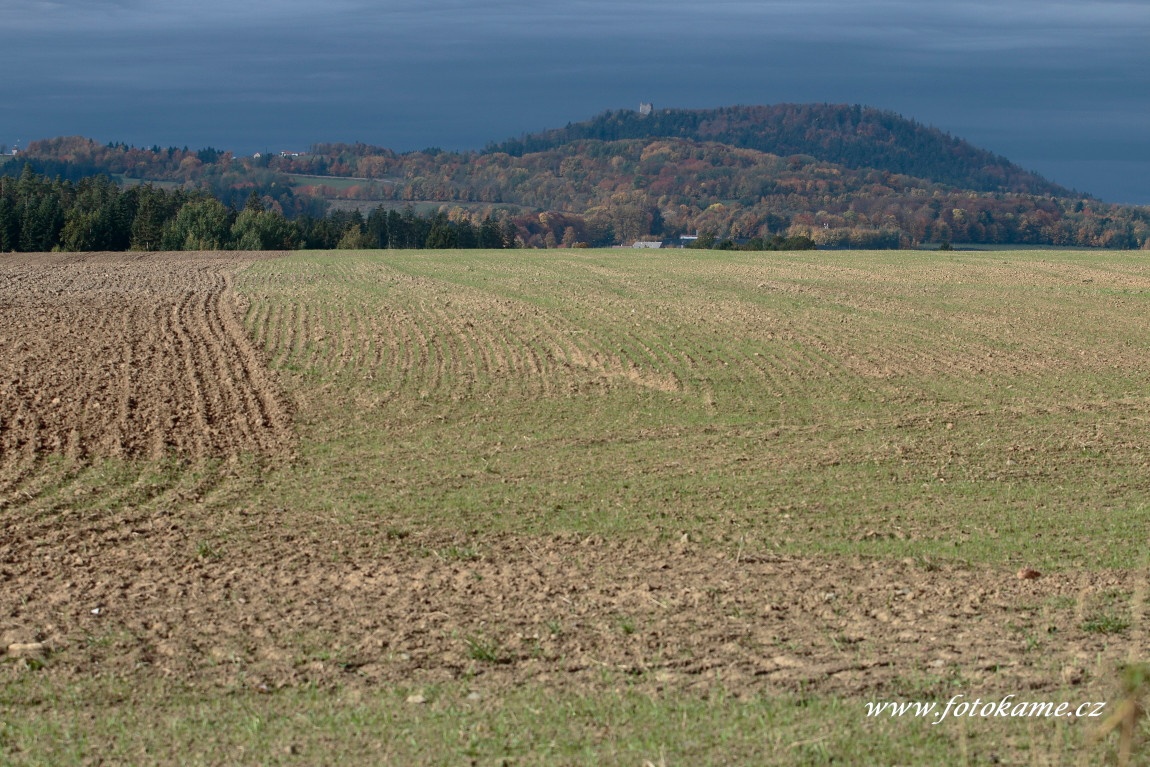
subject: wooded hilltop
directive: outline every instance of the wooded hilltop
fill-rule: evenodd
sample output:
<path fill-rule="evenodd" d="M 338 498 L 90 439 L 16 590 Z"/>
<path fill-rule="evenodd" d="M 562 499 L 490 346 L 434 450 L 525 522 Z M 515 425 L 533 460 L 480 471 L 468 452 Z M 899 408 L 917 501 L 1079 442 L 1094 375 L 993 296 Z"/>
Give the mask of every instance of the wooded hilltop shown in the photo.
<path fill-rule="evenodd" d="M 82 183 L 90 199 L 94 176 L 105 175 L 124 188 L 114 195 L 107 184 L 97 185 L 105 199 L 128 193 L 142 200 L 163 193 L 169 207 L 215 200 L 236 224 L 245 211 L 283 220 L 280 233 L 267 238 L 288 247 L 444 247 L 430 242 L 478 243 L 485 224 L 488 241 L 532 247 L 628 245 L 637 240 L 677 241 L 680 235 L 695 234 L 712 247 L 759 246 L 804 238 L 823 247 L 912 247 L 940 241 L 1117 248 L 1150 248 L 1150 208 L 1105 203 L 1062 187 L 955 137 L 888 112 L 855 105 L 782 105 L 701 110 L 612 111 L 564 128 L 492 144 L 479 152 L 397 152 L 365 144 L 315 144 L 306 151 L 239 157 L 215 149 L 141 148 L 74 137 L 36 141 L 0 168 L 11 177 L 0 186 L 0 250 L 48 240 L 12 233 L 17 197 L 17 175 L 43 175 L 40 189 L 58 188 L 62 202 Z M 58 225 L 59 249 L 82 243 L 63 236 L 70 213 Z M 392 222 L 401 231 L 404 221 L 428 235 L 391 234 Z M 141 247 L 145 240 L 128 236 L 126 247 Z M 165 244 L 179 244 L 173 229 Z"/>

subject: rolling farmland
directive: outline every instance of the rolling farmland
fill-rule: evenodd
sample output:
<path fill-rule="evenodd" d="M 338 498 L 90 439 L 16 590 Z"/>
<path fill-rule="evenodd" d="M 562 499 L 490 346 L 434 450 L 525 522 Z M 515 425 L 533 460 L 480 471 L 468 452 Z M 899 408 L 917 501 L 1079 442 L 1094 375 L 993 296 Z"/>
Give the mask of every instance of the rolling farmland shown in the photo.
<path fill-rule="evenodd" d="M 1116 699 L 1116 668 L 1145 657 L 1150 389 L 1150 260 L 1144 252 L 764 253 L 569 250 L 232 254 L 38 254 L 0 259 L 0 514 L 4 519 L 0 630 L 6 645 L 39 645 L 3 665 L 5 721 L 0 737 L 19 763 L 160 760 L 299 739 L 298 751 L 278 749 L 266 761 L 303 764 L 336 741 L 353 762 L 438 763 L 442 754 L 548 763 L 724 762 L 822 763 L 863 743 L 881 743 L 882 761 L 946 764 L 960 747 L 974 764 L 993 755 L 1008 764 L 1080 750 L 1085 724 L 937 726 L 863 720 L 861 701 L 1020 693 L 1053 700 Z M 270 721 L 326 711 L 315 734 L 246 729 L 246 705 Z M 147 719 L 150 705 L 177 713 L 212 708 L 202 726 Z M 104 701 L 121 724 L 75 724 L 76 714 Z M 796 699 L 819 716 L 794 719 Z M 1032 581 L 1014 577 L 1025 566 L 1043 573 Z"/>

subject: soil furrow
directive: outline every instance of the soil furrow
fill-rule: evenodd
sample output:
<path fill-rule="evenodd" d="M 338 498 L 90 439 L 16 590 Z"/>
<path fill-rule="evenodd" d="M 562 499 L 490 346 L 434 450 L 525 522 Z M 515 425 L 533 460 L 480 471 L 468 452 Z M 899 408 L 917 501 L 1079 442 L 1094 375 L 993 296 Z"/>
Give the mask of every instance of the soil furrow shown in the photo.
<path fill-rule="evenodd" d="M 53 453 L 83 466 L 100 457 L 155 460 L 173 454 L 185 459 L 278 454 L 290 449 L 290 411 L 266 365 L 266 356 L 256 352 L 245 330 L 227 275 L 246 264 L 234 254 L 93 254 L 27 254 L 0 264 L 0 365 L 0 492 L 21 495 L 15 502 L 26 503 L 48 487 L 26 485 L 29 475 L 43 472 L 42 459 Z M 266 344 L 282 333 L 272 308 L 264 302 L 251 313 L 253 330 L 263 325 Z"/>

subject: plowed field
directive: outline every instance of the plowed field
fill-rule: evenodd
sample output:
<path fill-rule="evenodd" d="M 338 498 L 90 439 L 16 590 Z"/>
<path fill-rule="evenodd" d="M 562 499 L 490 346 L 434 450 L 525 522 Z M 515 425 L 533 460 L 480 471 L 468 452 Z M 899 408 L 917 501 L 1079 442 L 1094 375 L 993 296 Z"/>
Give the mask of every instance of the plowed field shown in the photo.
<path fill-rule="evenodd" d="M 628 689 L 652 700 L 810 701 L 907 700 L 1028 693 L 1032 698 L 1116 700 L 1116 669 L 1148 655 L 1146 546 L 1150 419 L 1150 264 L 1144 254 L 770 254 L 575 252 L 544 253 L 104 254 L 0 256 L 0 652 L 16 646 L 0 670 L 20 731 L 0 738 L 25 755 L 75 741 L 83 764 L 92 735 L 69 714 L 49 701 L 88 695 L 132 710 L 138 689 L 193 691 L 193 703 L 234 695 L 246 712 L 219 730 L 234 743 L 255 736 L 247 711 L 312 689 L 421 706 L 446 689 L 496 700 L 514 690 L 596 697 Z M 1084 727 L 1045 723 L 1040 737 L 1023 721 L 1007 736 L 977 743 L 964 723 L 929 730 L 942 746 L 886 761 L 947 763 L 961 749 L 971 762 L 1027 763 L 1036 742 L 1081 742 Z M 526 708 L 520 740 L 455 729 L 425 749 L 426 730 L 387 732 L 399 761 L 438 763 L 518 753 L 527 764 L 547 744 L 530 734 L 540 712 Z M 673 763 L 706 762 L 675 721 L 666 735 Z M 842 762 L 858 740 L 847 735 L 810 750 L 809 763 Z M 328 763 L 332 738 L 321 732 L 313 752 L 262 761 Z M 809 740 L 790 735 L 764 763 L 791 764 Z M 123 744 L 107 761 L 155 760 Z M 730 752 L 757 756 L 758 730 Z M 46 738 L 38 723 L 59 720 L 61 731 Z"/>
<path fill-rule="evenodd" d="M 152 255 L 105 254 L 7 257 L 0 264 L 0 500 L 34 475 L 46 456 L 141 458 L 156 460 L 169 456 L 194 460 L 251 454 L 274 455 L 291 449 L 290 411 L 238 320 L 230 275 L 251 261 L 207 252 Z"/>

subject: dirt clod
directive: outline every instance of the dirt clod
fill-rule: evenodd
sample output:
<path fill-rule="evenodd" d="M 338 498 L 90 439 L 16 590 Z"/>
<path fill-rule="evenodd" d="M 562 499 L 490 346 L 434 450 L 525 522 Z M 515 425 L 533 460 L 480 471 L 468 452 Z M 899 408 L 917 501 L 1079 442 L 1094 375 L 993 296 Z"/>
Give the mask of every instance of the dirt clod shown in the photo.
<path fill-rule="evenodd" d="M 41 658 L 45 656 L 47 652 L 46 646 L 43 643 L 35 642 L 33 643 L 16 643 L 8 645 L 6 652 L 8 657 L 17 658 Z"/>

